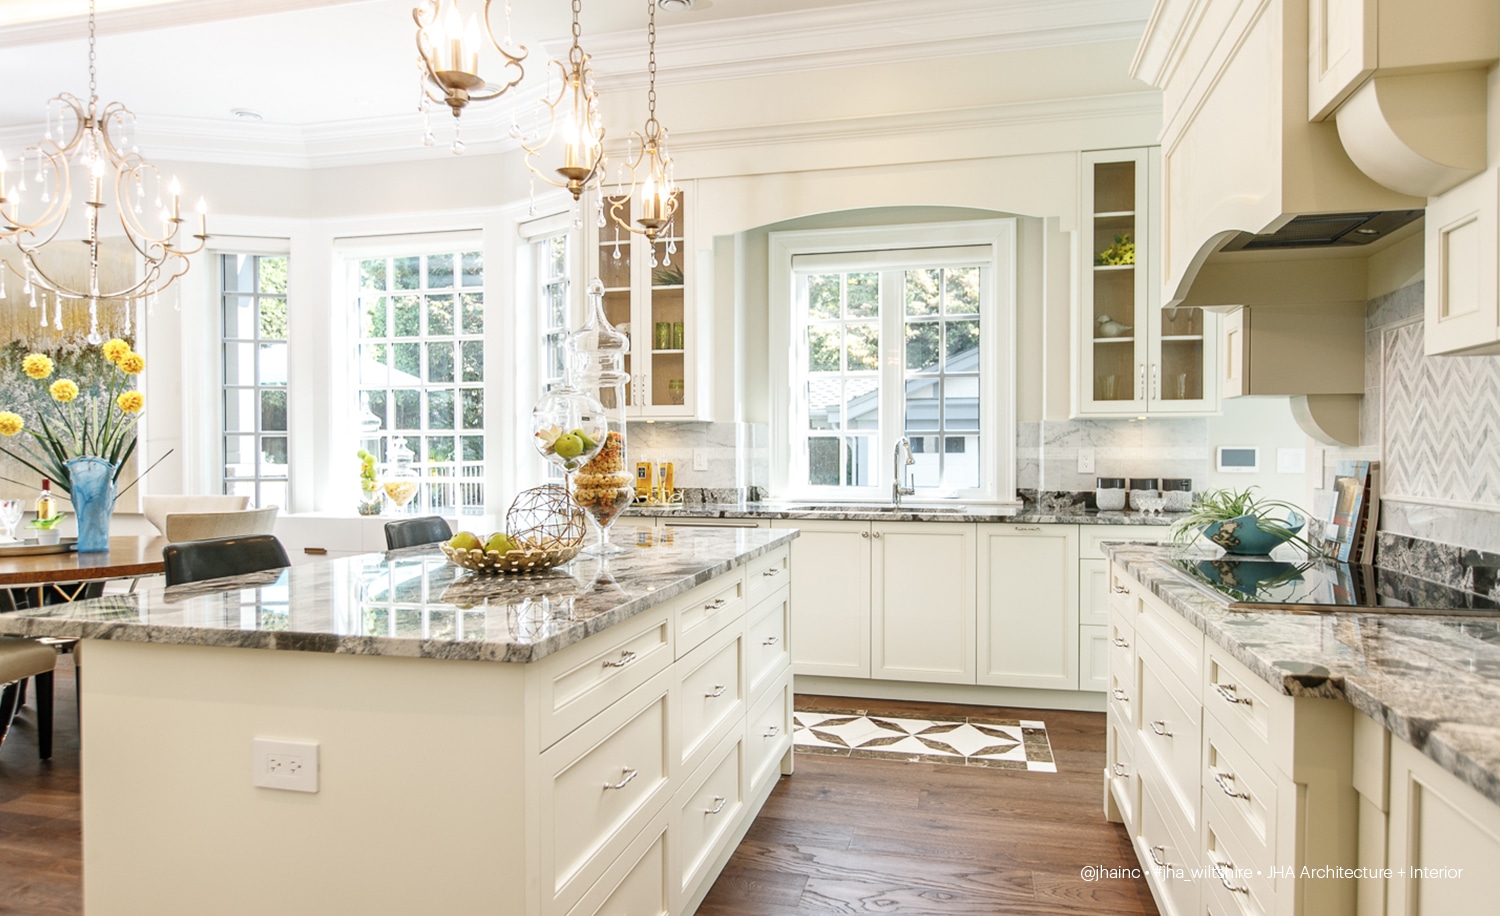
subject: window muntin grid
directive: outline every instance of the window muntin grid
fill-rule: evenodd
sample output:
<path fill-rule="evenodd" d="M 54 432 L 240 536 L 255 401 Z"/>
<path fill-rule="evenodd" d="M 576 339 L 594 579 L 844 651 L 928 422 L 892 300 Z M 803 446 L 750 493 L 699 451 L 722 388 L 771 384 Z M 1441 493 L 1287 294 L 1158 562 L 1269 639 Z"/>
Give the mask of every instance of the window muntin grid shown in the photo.
<path fill-rule="evenodd" d="M 288 402 L 287 287 L 287 256 L 224 254 L 220 256 L 220 285 L 222 328 L 222 487 L 225 494 L 249 496 L 252 505 L 288 507 L 290 494 Z"/>

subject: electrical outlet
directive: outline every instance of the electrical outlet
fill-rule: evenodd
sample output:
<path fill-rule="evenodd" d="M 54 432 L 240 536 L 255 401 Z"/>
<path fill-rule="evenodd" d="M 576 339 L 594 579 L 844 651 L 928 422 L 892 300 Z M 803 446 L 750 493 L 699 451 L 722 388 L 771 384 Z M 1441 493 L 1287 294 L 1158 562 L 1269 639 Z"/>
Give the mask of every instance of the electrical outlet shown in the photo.
<path fill-rule="evenodd" d="M 295 742 L 256 738 L 252 740 L 253 785 L 266 788 L 313 793 L 318 792 L 318 744 L 314 742 Z"/>
<path fill-rule="evenodd" d="M 694 471 L 708 471 L 708 456 L 706 450 L 702 449 L 692 449 L 692 466 Z"/>
<path fill-rule="evenodd" d="M 1078 448 L 1077 459 L 1077 472 L 1083 474 L 1089 474 L 1093 473 L 1095 468 L 1094 457 L 1094 449 L 1091 447 Z"/>

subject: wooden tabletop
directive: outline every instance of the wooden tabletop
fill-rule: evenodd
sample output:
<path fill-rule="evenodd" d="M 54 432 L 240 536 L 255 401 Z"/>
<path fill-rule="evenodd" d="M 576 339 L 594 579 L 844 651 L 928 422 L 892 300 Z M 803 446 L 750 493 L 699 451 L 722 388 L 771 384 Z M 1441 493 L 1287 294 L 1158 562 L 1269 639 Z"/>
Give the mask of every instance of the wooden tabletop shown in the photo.
<path fill-rule="evenodd" d="M 0 587 L 42 583 L 129 578 L 163 573 L 162 548 L 168 543 L 167 538 L 159 536 L 111 536 L 108 552 L 84 553 L 70 552 L 27 556 L 0 556 Z"/>

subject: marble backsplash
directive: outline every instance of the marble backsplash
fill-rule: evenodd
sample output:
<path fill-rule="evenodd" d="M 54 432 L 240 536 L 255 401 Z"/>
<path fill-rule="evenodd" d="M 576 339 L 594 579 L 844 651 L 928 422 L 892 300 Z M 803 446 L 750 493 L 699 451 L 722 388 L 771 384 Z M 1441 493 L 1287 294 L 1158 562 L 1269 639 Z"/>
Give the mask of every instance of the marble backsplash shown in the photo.
<path fill-rule="evenodd" d="M 1152 418 L 1143 420 L 1131 419 L 1048 421 L 1017 423 L 1017 489 L 1036 491 L 1093 491 L 1098 476 L 1119 477 L 1191 478 L 1199 488 L 1207 478 L 1212 462 L 1207 420 L 1199 418 Z M 1095 471 L 1087 473 L 1077 471 L 1080 449 L 1092 449 Z"/>
<path fill-rule="evenodd" d="M 675 484 L 679 490 L 728 491 L 764 491 L 768 485 L 770 456 L 768 427 L 764 424 L 724 422 L 659 422 L 631 421 L 628 427 L 627 452 L 631 465 L 637 461 L 672 462 Z M 707 465 L 705 470 L 694 470 L 694 457 Z M 703 501 L 723 502 L 729 500 L 714 498 Z"/>

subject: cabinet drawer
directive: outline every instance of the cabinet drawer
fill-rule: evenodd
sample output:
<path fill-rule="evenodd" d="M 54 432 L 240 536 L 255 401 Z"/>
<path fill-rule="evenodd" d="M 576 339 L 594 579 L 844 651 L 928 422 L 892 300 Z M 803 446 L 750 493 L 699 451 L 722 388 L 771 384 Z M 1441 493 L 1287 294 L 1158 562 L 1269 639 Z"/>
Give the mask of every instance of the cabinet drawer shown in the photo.
<path fill-rule="evenodd" d="M 783 587 L 754 606 L 748 616 L 746 651 L 748 660 L 747 665 L 748 695 L 752 703 L 757 700 L 778 674 L 789 665 L 789 656 L 787 647 L 789 592 Z"/>
<path fill-rule="evenodd" d="M 669 669 L 658 674 L 615 705 L 559 741 L 540 756 L 539 808 L 541 887 L 551 897 L 546 912 L 566 912 L 669 797 L 673 769 L 669 741 L 673 674 Z"/>
<path fill-rule="evenodd" d="M 1142 869 L 1149 874 L 1158 891 L 1157 899 L 1165 916 L 1192 916 L 1198 912 L 1201 881 L 1190 879 L 1192 870 L 1198 867 L 1197 843 L 1182 836 L 1164 812 L 1156 785 L 1144 774 L 1141 780 L 1141 802 L 1139 823 L 1133 841 Z"/>
<path fill-rule="evenodd" d="M 569 912 L 567 916 L 617 916 L 622 913 L 634 916 L 664 916 L 672 912 L 670 886 L 669 839 L 672 835 L 669 825 L 669 811 L 664 807 L 627 847 Z"/>
<path fill-rule="evenodd" d="M 1109 687 L 1109 669 L 1110 635 L 1108 626 L 1080 626 L 1079 631 L 1079 689 L 1086 691 L 1106 691 Z"/>
<path fill-rule="evenodd" d="M 1120 568 L 1111 563 L 1108 576 L 1108 597 L 1111 610 L 1124 613 L 1133 624 L 1139 608 L 1140 598 L 1144 588 Z"/>
<path fill-rule="evenodd" d="M 715 634 L 676 665 L 680 686 L 678 706 L 680 718 L 681 773 L 690 773 L 698 766 L 724 733 L 740 721 L 746 708 L 744 666 L 744 628 L 740 625 L 732 625 Z"/>
<path fill-rule="evenodd" d="M 546 748 L 671 664 L 673 659 L 673 632 L 669 607 L 651 610 L 538 662 L 536 672 L 540 714 L 539 733 L 542 747 Z"/>
<path fill-rule="evenodd" d="M 679 877 L 679 899 L 688 898 L 706 876 L 706 870 L 713 863 L 732 827 L 744 811 L 746 796 L 744 730 L 736 729 L 723 740 L 701 769 L 676 797 L 674 823 L 679 865 L 675 872 Z"/>
<path fill-rule="evenodd" d="M 1122 622 L 1123 614 L 1116 612 L 1111 614 L 1109 630 L 1109 672 L 1108 701 L 1111 708 L 1120 719 L 1134 727 L 1139 724 L 1136 716 L 1137 702 L 1134 637 L 1133 630 L 1128 624 Z"/>
<path fill-rule="evenodd" d="M 1111 721 L 1108 728 L 1106 766 L 1108 771 L 1107 788 L 1114 800 L 1128 834 L 1133 834 L 1136 828 L 1140 801 L 1139 776 L 1134 758 L 1133 736 L 1128 724 Z"/>
<path fill-rule="evenodd" d="M 749 778 L 749 792 L 753 795 L 768 777 L 774 780 L 781 759 L 791 747 L 793 689 L 791 671 L 785 671 L 746 718 L 746 750 Z"/>
<path fill-rule="evenodd" d="M 1107 541 L 1144 542 L 1160 543 L 1171 538 L 1171 526 L 1109 525 L 1080 525 L 1080 557 L 1084 559 L 1107 559 L 1101 545 Z"/>
<path fill-rule="evenodd" d="M 1204 716 L 1205 743 L 1202 782 L 1204 796 L 1224 817 L 1235 832 L 1247 845 L 1250 858 L 1241 857 L 1241 865 L 1267 870 L 1276 864 L 1273 860 L 1276 807 L 1276 783 L 1227 732 L 1214 716 Z"/>
<path fill-rule="evenodd" d="M 1228 911 L 1235 916 L 1262 916 L 1273 911 L 1275 906 L 1269 865 L 1254 864 L 1231 830 L 1225 829 L 1219 813 L 1210 808 L 1205 814 L 1203 867 L 1213 870 L 1204 877 L 1203 883 L 1208 890 L 1204 897 L 1220 897 L 1220 907 L 1234 907 Z"/>
<path fill-rule="evenodd" d="M 786 584 L 789 579 L 790 547 L 782 547 L 769 553 L 751 560 L 747 565 L 747 600 L 751 606 L 758 604 L 761 600 Z"/>
<path fill-rule="evenodd" d="M 676 651 L 678 659 L 684 656 L 709 636 L 741 616 L 745 609 L 745 583 L 742 575 L 717 578 L 694 589 L 680 598 L 676 604 Z"/>
<path fill-rule="evenodd" d="M 1281 695 L 1215 643 L 1206 641 L 1202 697 L 1204 708 L 1225 726 L 1228 733 L 1247 750 L 1261 767 L 1268 770 L 1274 769 L 1270 741 L 1271 720 L 1278 706 L 1291 703 L 1291 699 Z"/>
<path fill-rule="evenodd" d="M 1201 689 L 1201 673 L 1203 665 L 1203 634 L 1182 616 L 1152 594 L 1140 594 L 1136 604 L 1137 612 L 1133 626 L 1139 643 L 1150 645 L 1182 680 L 1196 701 Z M 1139 592 L 1144 590 L 1138 583 L 1131 587 Z"/>
<path fill-rule="evenodd" d="M 1109 611 L 1109 568 L 1108 561 L 1101 559 L 1081 559 L 1079 566 L 1080 625 L 1106 625 Z"/>
<path fill-rule="evenodd" d="M 1136 745 L 1142 757 L 1151 757 L 1158 772 L 1158 787 L 1162 794 L 1161 801 L 1178 814 L 1184 833 L 1196 836 L 1199 824 L 1200 784 L 1201 710 L 1186 689 L 1148 645 L 1141 645 L 1137 654 L 1140 723 Z M 1139 763 L 1144 767 L 1148 762 L 1142 758 Z"/>

